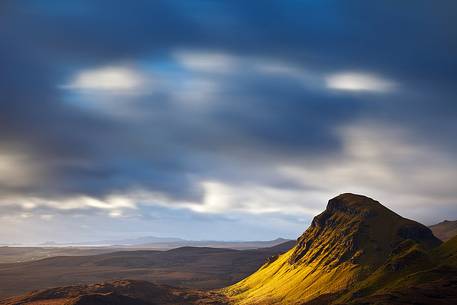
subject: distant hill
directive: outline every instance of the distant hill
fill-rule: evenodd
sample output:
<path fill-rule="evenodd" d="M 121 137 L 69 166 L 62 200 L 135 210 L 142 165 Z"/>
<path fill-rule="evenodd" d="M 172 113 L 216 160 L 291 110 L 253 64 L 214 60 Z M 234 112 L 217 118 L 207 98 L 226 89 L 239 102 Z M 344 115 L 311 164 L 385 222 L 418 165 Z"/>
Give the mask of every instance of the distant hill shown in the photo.
<path fill-rule="evenodd" d="M 455 245 L 448 242 L 440 247 L 441 241 L 436 238 L 428 228 L 414 221 L 403 218 L 372 199 L 364 196 L 352 194 L 343 194 L 330 200 L 325 211 L 314 218 L 312 224 L 299 239 L 295 247 L 262 266 L 258 271 L 238 283 L 223 290 L 234 304 L 301 304 L 398 304 L 395 300 L 396 295 L 402 295 L 403 304 L 457 304 L 452 302 L 457 296 Z M 428 294 L 432 289 L 439 289 L 448 296 L 440 299 L 438 295 Z M 422 296 L 429 303 L 421 303 L 416 300 Z M 413 293 L 416 288 L 418 293 Z"/>
<path fill-rule="evenodd" d="M 0 246 L 0 265 L 6 263 L 13 263 L 30 261 L 42 259 L 51 257 L 60 256 L 73 256 L 94 255 L 108 253 L 121 250 L 119 248 L 107 247 L 84 247 L 80 248 L 76 247 L 24 247 L 4 246 Z"/>
<path fill-rule="evenodd" d="M 168 242 L 163 241 L 145 244 L 140 244 L 142 242 L 155 240 L 154 238 L 145 237 L 137 239 L 119 241 L 126 243 L 118 246 L 105 244 L 103 247 L 101 243 L 95 241 L 93 245 L 83 244 L 79 244 L 67 245 L 55 243 L 49 243 L 34 247 L 16 246 L 0 246 L 0 264 L 5 263 L 10 263 L 23 262 L 59 256 L 81 256 L 101 254 L 122 251 L 151 250 L 159 250 L 163 251 L 187 246 L 232 249 L 242 250 L 267 248 L 282 244 L 290 240 L 279 238 L 268 241 L 184 241 L 186 240 L 175 241 L 171 238 Z"/>
<path fill-rule="evenodd" d="M 33 290 L 80 283 L 86 283 L 101 282 L 122 279 L 148 280 L 161 284 L 194 288 L 203 288 L 207 289 L 220 288 L 234 283 L 249 275 L 256 270 L 271 257 L 287 251 L 295 245 L 295 241 L 289 241 L 272 247 L 249 250 L 241 250 L 200 247 L 185 247 L 164 251 L 143 250 L 133 251 L 123 251 L 98 255 L 84 256 L 62 256 L 21 263 L 7 264 L 0 264 L 0 299 Z"/>
<path fill-rule="evenodd" d="M 191 241 L 183 240 L 179 242 L 160 242 L 141 244 L 136 245 L 137 248 L 158 249 L 170 249 L 182 247 L 201 247 L 220 248 L 241 250 L 254 249 L 264 248 L 271 247 L 290 241 L 289 239 L 277 238 L 277 239 L 265 241 L 210 241 L 212 240 L 204 241 Z"/>
<path fill-rule="evenodd" d="M 432 231 L 434 235 L 443 241 L 445 241 L 449 240 L 455 236 L 457 235 L 457 220 L 453 221 L 450 221 L 446 220 L 444 221 L 439 223 L 431 226 L 429 227 Z"/>
<path fill-rule="evenodd" d="M 58 243 L 53 241 L 49 241 L 41 244 L 43 246 L 63 246 L 61 245 L 70 246 L 110 246 L 125 245 L 123 246 L 137 245 L 153 243 L 179 243 L 186 242 L 186 240 L 180 238 L 168 237 L 144 236 L 144 237 L 133 238 L 119 239 L 108 240 L 88 241 L 68 243 Z"/>
<path fill-rule="evenodd" d="M 38 246 L 51 247 L 106 247 L 125 248 L 144 249 L 167 250 L 186 246 L 197 247 L 203 247 L 222 248 L 243 250 L 246 249 L 254 249 L 274 246 L 289 241 L 289 239 L 279 238 L 273 240 L 261 241 L 228 241 L 206 240 L 199 241 L 187 240 L 179 238 L 170 237 L 159 237 L 150 236 L 146 237 L 142 237 L 129 239 L 92 241 L 66 244 L 53 242 L 47 242 Z"/>

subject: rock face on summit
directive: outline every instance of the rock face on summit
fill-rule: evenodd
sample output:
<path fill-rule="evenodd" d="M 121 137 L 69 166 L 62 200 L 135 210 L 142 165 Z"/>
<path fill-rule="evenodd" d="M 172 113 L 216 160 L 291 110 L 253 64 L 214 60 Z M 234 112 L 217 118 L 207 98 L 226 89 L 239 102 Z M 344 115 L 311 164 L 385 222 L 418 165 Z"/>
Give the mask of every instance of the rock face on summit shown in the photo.
<path fill-rule="evenodd" d="M 226 293 L 238 304 L 302 304 L 320 297 L 341 293 L 367 277 L 381 266 L 390 263 L 390 269 L 403 269 L 408 262 L 400 260 L 390 261 L 395 255 L 406 253 L 413 256 L 419 255 L 419 249 L 431 249 L 441 244 L 441 241 L 434 237 L 430 229 L 414 221 L 403 218 L 374 200 L 364 196 L 346 193 L 329 200 L 326 210 L 314 218 L 311 225 L 298 240 L 296 246 L 273 261 L 271 260 L 255 273 L 244 280 L 226 289 Z"/>
<path fill-rule="evenodd" d="M 330 200 L 325 211 L 314 218 L 312 224 L 298 240 L 297 246 L 291 255 L 289 262 L 293 264 L 310 264 L 315 263 L 319 266 L 329 269 L 339 265 L 344 262 L 349 261 L 356 264 L 380 264 L 403 241 L 409 239 L 427 248 L 435 247 L 441 243 L 426 226 L 402 217 L 370 198 L 363 196 L 351 194 L 343 194 Z"/>

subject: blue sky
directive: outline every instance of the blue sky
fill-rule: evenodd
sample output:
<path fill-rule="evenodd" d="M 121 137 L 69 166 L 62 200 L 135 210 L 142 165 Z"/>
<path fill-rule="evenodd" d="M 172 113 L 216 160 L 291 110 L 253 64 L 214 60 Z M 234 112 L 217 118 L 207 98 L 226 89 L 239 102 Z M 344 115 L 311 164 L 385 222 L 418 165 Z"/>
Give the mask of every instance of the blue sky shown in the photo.
<path fill-rule="evenodd" d="M 63 242 L 150 235 L 199 239 L 248 240 L 298 236 L 330 198 L 344 192 L 362 193 L 378 200 L 402 215 L 429 224 L 457 217 L 457 140 L 456 82 L 457 78 L 457 9 L 455 1 L 173 1 L 3 1 L 0 5 L 0 170 L 0 242 L 31 243 L 54 240 Z"/>

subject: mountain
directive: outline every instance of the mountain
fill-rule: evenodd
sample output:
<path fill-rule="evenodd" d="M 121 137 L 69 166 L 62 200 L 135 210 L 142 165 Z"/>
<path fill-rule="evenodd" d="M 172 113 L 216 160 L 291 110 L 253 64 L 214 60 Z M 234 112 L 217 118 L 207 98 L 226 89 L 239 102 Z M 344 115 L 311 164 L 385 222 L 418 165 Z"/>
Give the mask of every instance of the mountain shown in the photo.
<path fill-rule="evenodd" d="M 203 288 L 207 289 L 220 288 L 235 283 L 255 271 L 270 257 L 285 252 L 295 245 L 295 241 L 290 241 L 271 247 L 252 250 L 240 250 L 198 247 L 185 247 L 164 251 L 143 250 L 139 251 L 123 251 L 98 255 L 82 256 L 62 256 L 21 263 L 5 264 L 0 264 L 0 298 L 23 293 L 27 291 L 65 285 L 99 282 L 122 279 L 147 280 L 162 284 L 195 288 Z"/>
<path fill-rule="evenodd" d="M 184 304 L 191 305 L 221 305 L 226 304 L 224 297 L 215 293 L 181 288 L 174 288 L 169 286 L 157 285 L 145 281 L 123 280 L 89 285 L 79 285 L 55 288 L 39 291 L 32 292 L 22 296 L 14 297 L 0 301 L 0 305 L 20 305 L 24 304 L 33 305 L 138 305 L 180 305 Z"/>
<path fill-rule="evenodd" d="M 433 252 L 441 243 L 428 228 L 414 221 L 403 218 L 374 200 L 364 196 L 346 193 L 338 196 L 330 200 L 324 212 L 315 217 L 311 225 L 298 240 L 297 244 L 287 252 L 272 259 L 261 267 L 258 271 L 238 283 L 222 290 L 235 304 L 332 304 L 354 302 L 359 298 L 371 296 L 379 292 L 386 292 L 390 289 L 405 289 L 416 283 L 415 277 L 405 278 L 421 270 L 437 268 L 435 261 L 440 255 Z M 444 268 L 454 274 L 453 266 Z M 405 280 L 402 285 L 397 285 L 397 281 Z M 455 283 L 450 286 L 457 288 Z"/>
<path fill-rule="evenodd" d="M 433 225 L 429 227 L 432 231 L 434 235 L 443 241 L 446 241 L 457 235 L 457 220 L 453 221 L 444 220 L 443 222 Z"/>

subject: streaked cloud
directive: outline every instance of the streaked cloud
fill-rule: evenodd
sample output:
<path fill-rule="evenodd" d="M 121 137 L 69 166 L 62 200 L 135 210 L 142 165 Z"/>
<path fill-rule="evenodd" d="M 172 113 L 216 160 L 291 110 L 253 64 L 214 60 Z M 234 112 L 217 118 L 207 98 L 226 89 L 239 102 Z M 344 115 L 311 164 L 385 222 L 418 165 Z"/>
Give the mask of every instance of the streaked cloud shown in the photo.
<path fill-rule="evenodd" d="M 39 165 L 34 162 L 33 158 L 22 151 L 12 150 L 2 150 L 3 147 L 0 147 L 0 184 L 9 188 L 21 188 L 31 183 L 35 183 L 38 176 L 45 176 L 43 169 Z"/>
<path fill-rule="evenodd" d="M 403 2 L 393 6 L 380 2 L 375 5 L 362 1 L 297 1 L 278 4 L 274 1 L 150 1 L 120 2 L 114 6 L 102 1 L 79 0 L 77 13 L 72 5 L 12 1 L 0 10 L 0 39 L 9 43 L 0 45 L 0 193 L 1 225 L 0 240 L 94 239 L 100 236 L 153 233 L 191 238 L 253 238 L 296 237 L 307 225 L 316 211 L 323 209 L 328 198 L 340 192 L 353 191 L 375 197 L 405 215 L 427 223 L 457 216 L 455 181 L 457 146 L 457 113 L 455 83 L 456 45 L 450 43 L 457 35 L 450 12 L 456 12 L 456 2 L 449 0 L 413 6 Z"/>
<path fill-rule="evenodd" d="M 351 192 L 365 194 L 369 194 L 402 215 L 411 218 L 417 218 L 432 201 L 437 210 L 432 213 L 420 216 L 425 223 L 432 224 L 444 218 L 449 209 L 457 199 L 454 189 L 453 181 L 457 179 L 457 166 L 453 161 L 452 155 L 421 142 L 407 141 L 410 137 L 409 132 L 399 126 L 392 126 L 380 125 L 373 122 L 359 122 L 341 130 L 343 141 L 343 152 L 336 158 L 325 159 L 316 164 L 295 164 L 281 167 L 279 172 L 300 182 L 305 186 L 321 187 L 322 197 L 330 197 L 335 193 Z"/>
<path fill-rule="evenodd" d="M 204 181 L 202 184 L 204 191 L 204 197 L 202 202 L 193 204 L 188 204 L 183 206 L 200 213 L 217 213 L 215 214 L 245 213 L 257 215 L 272 213 L 276 213 L 288 215 L 312 216 L 318 213 L 320 207 L 313 207 L 308 204 L 309 200 L 312 195 L 310 192 L 283 189 L 261 185 L 249 184 L 245 185 L 241 184 L 234 184 L 230 185 L 214 181 Z M 308 202 L 304 201 L 305 192 Z"/>
<path fill-rule="evenodd" d="M 350 91 L 357 91 L 378 92 L 383 93 L 392 91 L 396 86 L 393 82 L 372 74 L 365 73 L 351 72 L 344 72 L 340 73 L 331 74 L 325 78 L 326 84 L 328 88 L 337 90 Z"/>
<path fill-rule="evenodd" d="M 203 72 L 220 73 L 224 73 L 232 71 L 232 69 L 236 68 L 238 61 L 236 57 L 227 54 L 204 51 L 185 51 L 181 50 L 174 53 L 174 58 L 183 66 L 189 69 L 196 71 Z"/>
<path fill-rule="evenodd" d="M 105 67 L 88 70 L 84 70 L 77 73 L 69 83 L 62 86 L 63 88 L 77 90 L 84 90 L 120 93 L 138 91 L 142 89 L 146 84 L 145 76 L 140 73 L 136 70 L 132 68 L 122 67 L 116 67 Z"/>

